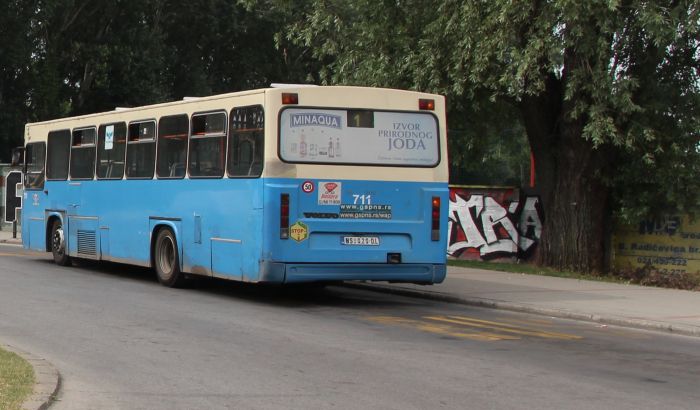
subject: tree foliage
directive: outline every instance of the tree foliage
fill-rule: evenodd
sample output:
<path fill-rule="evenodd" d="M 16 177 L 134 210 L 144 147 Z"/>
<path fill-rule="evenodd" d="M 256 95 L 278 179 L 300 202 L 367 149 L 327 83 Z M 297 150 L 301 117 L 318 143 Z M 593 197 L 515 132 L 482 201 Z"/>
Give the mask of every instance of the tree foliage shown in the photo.
<path fill-rule="evenodd" d="M 700 6 L 693 0 L 444 0 L 438 3 L 413 0 L 188 0 L 61 0 L 5 1 L 0 18 L 0 161 L 8 161 L 11 148 L 21 144 L 23 123 L 193 96 L 266 86 L 272 81 L 363 85 L 415 89 L 447 95 L 451 171 L 454 182 L 497 182 L 484 179 L 484 169 L 492 178 L 522 180 L 530 151 L 536 160 L 537 186 L 547 216 L 538 256 L 539 262 L 561 268 L 595 271 L 603 269 L 605 242 L 611 216 L 630 217 L 674 210 L 694 210 L 698 205 L 700 155 L 698 151 L 700 123 Z"/>
<path fill-rule="evenodd" d="M 21 145 L 24 124 L 28 122 L 147 104 L 182 98 L 267 86 L 272 81 L 299 82 L 307 76 L 298 61 L 286 61 L 282 51 L 275 47 L 275 31 L 269 27 L 281 27 L 284 15 L 225 0 L 61 0 L 7 1 L 0 16 L 0 121 L 0 162 L 9 161 L 11 147 Z"/>
<path fill-rule="evenodd" d="M 437 3 L 415 1 L 315 0 L 309 3 L 308 12 L 296 21 L 288 32 L 291 39 L 313 50 L 314 57 L 327 63 L 321 72 L 324 82 L 404 87 L 445 93 L 451 106 L 450 121 L 457 115 L 474 115 L 480 123 L 496 121 L 506 113 L 517 113 L 536 161 L 537 186 L 546 209 L 545 235 L 539 248 L 538 261 L 555 267 L 592 271 L 603 269 L 605 232 L 612 212 L 626 217 L 663 210 L 690 209 L 698 204 L 698 155 L 700 63 L 699 44 L 700 7 L 695 1 L 601 0 L 532 0 L 526 1 L 486 0 L 447 0 Z M 451 155 L 460 150 L 452 144 Z"/>

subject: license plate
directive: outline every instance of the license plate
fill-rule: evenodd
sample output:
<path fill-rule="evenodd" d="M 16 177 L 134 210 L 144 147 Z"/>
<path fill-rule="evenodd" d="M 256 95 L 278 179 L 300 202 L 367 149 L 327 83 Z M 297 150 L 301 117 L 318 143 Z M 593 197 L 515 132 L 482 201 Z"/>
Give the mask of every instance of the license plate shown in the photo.
<path fill-rule="evenodd" d="M 343 236 L 341 239 L 341 243 L 344 245 L 370 246 L 377 246 L 381 243 L 379 237 L 373 236 Z"/>

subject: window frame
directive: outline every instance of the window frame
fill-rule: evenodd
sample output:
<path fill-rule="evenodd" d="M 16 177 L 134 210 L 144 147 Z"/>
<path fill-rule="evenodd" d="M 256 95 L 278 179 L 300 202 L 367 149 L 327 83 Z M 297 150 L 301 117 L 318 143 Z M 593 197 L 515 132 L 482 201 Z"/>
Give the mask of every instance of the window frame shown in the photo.
<path fill-rule="evenodd" d="M 45 173 L 46 181 L 67 181 L 70 176 L 70 160 L 72 149 L 72 131 L 68 128 L 50 131 L 47 135 L 46 160 Z M 65 178 L 48 178 L 49 158 L 49 150 L 50 146 L 49 141 L 51 140 L 52 134 L 57 134 L 63 132 L 68 132 L 68 155 L 66 161 L 67 161 L 66 176 Z"/>
<path fill-rule="evenodd" d="M 157 145 L 158 123 L 157 119 L 153 118 L 149 118 L 151 119 L 137 120 L 127 123 L 126 144 L 127 144 L 125 156 L 125 167 L 124 178 L 128 180 L 150 180 L 154 179 L 156 174 L 157 154 Z M 150 176 L 140 177 L 129 176 L 128 171 L 129 147 L 132 145 L 139 145 L 142 144 L 154 144 L 153 167 L 152 172 Z M 149 123 L 153 123 L 154 131 L 153 138 L 141 141 L 130 141 L 130 127 L 136 124 Z"/>
<path fill-rule="evenodd" d="M 126 171 L 126 153 L 128 141 L 128 125 L 123 121 L 119 122 L 116 122 L 100 124 L 97 128 L 96 140 L 95 147 L 96 152 L 95 161 L 95 171 L 94 175 L 95 179 L 100 180 L 120 180 L 124 179 Z M 118 177 L 100 177 L 99 174 L 100 133 L 100 129 L 105 128 L 105 134 L 104 138 L 106 139 L 106 127 L 111 125 L 115 126 L 122 125 L 125 127 L 124 136 L 125 140 L 124 144 L 123 165 L 122 174 Z"/>
<path fill-rule="evenodd" d="M 92 177 L 88 177 L 74 178 L 72 175 L 72 163 L 73 162 L 69 162 L 69 180 L 74 181 L 84 181 L 95 180 L 96 172 L 95 166 L 96 168 L 97 134 L 97 126 L 88 126 L 84 127 L 76 127 L 71 130 L 71 148 L 70 161 L 72 161 L 73 157 L 73 149 L 86 149 L 92 148 L 93 152 Z M 75 135 L 76 131 L 81 131 L 88 130 L 90 129 L 94 130 L 94 138 L 93 143 L 88 145 L 75 147 L 74 144 Z"/>
<path fill-rule="evenodd" d="M 188 160 L 190 132 L 191 127 L 190 124 L 190 116 L 184 112 L 179 114 L 172 114 L 159 117 L 157 122 L 156 137 L 156 144 L 155 167 L 154 171 L 156 179 L 173 180 L 183 179 L 187 177 Z M 187 121 L 186 135 L 185 140 L 185 154 L 184 163 L 185 171 L 182 176 L 160 176 L 158 172 L 158 165 L 160 158 L 160 143 L 162 136 L 160 132 L 160 125 L 163 119 L 168 118 L 172 118 L 174 117 L 185 117 Z"/>
<path fill-rule="evenodd" d="M 227 147 L 226 172 L 226 176 L 231 179 L 254 179 L 261 178 L 264 171 L 265 159 L 265 143 L 266 121 L 265 114 L 266 116 L 265 106 L 262 104 L 252 104 L 250 105 L 236 106 L 231 109 L 229 113 Z M 230 151 L 232 148 L 231 140 L 234 136 L 237 130 L 232 127 L 233 116 L 233 112 L 238 109 L 247 108 L 254 108 L 252 107 L 260 108 L 262 120 L 261 137 L 261 165 L 260 172 L 254 175 L 232 175 L 229 161 Z"/>
<path fill-rule="evenodd" d="M 38 141 L 36 142 L 30 142 L 25 145 L 25 158 L 23 169 L 23 186 L 25 190 L 30 191 L 39 191 L 43 190 L 45 185 L 46 179 L 46 167 L 47 141 Z M 31 175 L 37 174 L 41 174 L 42 176 L 40 185 L 32 186 L 29 185 L 29 181 L 33 178 L 27 178 L 31 174 L 28 170 L 28 160 L 27 149 L 30 145 L 33 146 L 42 146 L 44 155 L 42 167 L 41 171 L 37 172 L 32 172 Z"/>
<path fill-rule="evenodd" d="M 224 108 L 220 110 L 216 110 L 193 113 L 189 119 L 189 131 L 187 152 L 186 173 L 187 177 L 191 179 L 221 179 L 227 175 L 228 150 L 229 128 L 229 117 L 227 112 Z M 203 140 L 209 138 L 223 138 L 224 142 L 224 161 L 221 175 L 210 176 L 202 175 L 192 175 L 190 167 L 192 140 Z M 224 128 L 223 133 L 196 135 L 193 134 L 194 117 L 210 115 L 212 114 L 224 114 Z"/>

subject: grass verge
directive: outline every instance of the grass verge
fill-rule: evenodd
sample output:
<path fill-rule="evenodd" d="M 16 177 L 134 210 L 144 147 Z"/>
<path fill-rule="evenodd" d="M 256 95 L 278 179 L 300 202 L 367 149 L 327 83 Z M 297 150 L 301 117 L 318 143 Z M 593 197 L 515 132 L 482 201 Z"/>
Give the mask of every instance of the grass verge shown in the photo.
<path fill-rule="evenodd" d="M 30 364 L 19 356 L 13 353 L 0 348 L 0 409 L 15 410 L 19 410 L 27 397 L 32 393 L 34 382 L 34 373 Z"/>
<path fill-rule="evenodd" d="M 516 273 L 530 274 L 548 276 L 567 278 L 616 282 L 622 283 L 626 281 L 614 277 L 586 274 L 569 271 L 560 271 L 545 267 L 538 266 L 528 263 L 491 262 L 471 260 L 455 260 L 449 259 L 447 265 L 471 268 Z"/>
<path fill-rule="evenodd" d="M 700 274 L 687 273 L 683 274 L 670 274 L 650 268 L 639 269 L 632 271 L 621 271 L 603 275 L 587 274 L 569 271 L 561 271 L 526 263 L 491 262 L 470 260 L 455 260 L 449 259 L 447 265 L 478 269 L 558 277 L 567 278 L 629 284 L 631 283 L 650 286 L 700 291 Z"/>

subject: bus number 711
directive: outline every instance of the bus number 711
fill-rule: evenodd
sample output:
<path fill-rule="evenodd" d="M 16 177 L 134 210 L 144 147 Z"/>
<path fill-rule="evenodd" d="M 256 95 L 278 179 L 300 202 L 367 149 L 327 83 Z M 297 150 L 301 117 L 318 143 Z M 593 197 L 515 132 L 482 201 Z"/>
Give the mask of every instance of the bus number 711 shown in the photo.
<path fill-rule="evenodd" d="M 371 203 L 371 195 L 367 194 L 368 195 L 360 195 L 354 194 L 353 196 L 354 202 L 357 206 L 358 202 L 362 205 L 370 205 Z"/>

